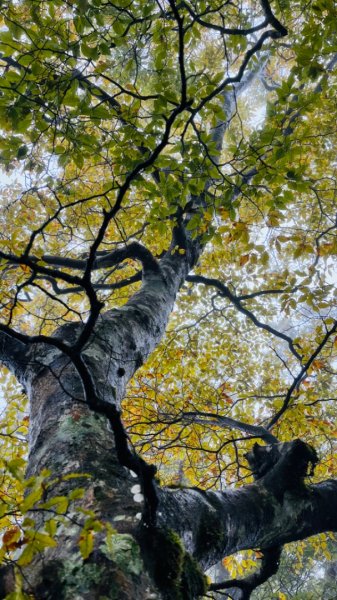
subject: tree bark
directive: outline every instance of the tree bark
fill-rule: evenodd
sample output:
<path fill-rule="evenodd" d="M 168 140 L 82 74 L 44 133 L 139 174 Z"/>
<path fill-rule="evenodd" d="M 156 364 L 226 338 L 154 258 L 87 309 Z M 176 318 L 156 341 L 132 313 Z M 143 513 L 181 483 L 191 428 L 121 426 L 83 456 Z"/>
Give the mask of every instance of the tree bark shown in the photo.
<path fill-rule="evenodd" d="M 110 310 L 99 317 L 89 339 L 81 351 L 83 364 L 93 386 L 89 393 L 71 350 L 75 347 L 85 325 L 73 322 L 58 329 L 48 343 L 27 344 L 1 331 L 1 360 L 11 368 L 26 388 L 30 401 L 30 438 L 27 477 L 35 476 L 47 468 L 56 482 L 45 498 L 52 495 L 69 496 L 79 485 L 85 489 L 84 497 L 74 503 L 73 513 L 67 514 L 57 533 L 58 545 L 46 550 L 24 569 L 25 591 L 42 600 L 83 600 L 91 598 L 193 600 L 205 592 L 206 586 L 201 569 L 207 569 L 225 556 L 240 550 L 259 547 L 265 550 L 324 531 L 337 530 L 337 518 L 333 508 L 337 493 L 337 481 L 328 481 L 309 487 L 303 483 L 308 464 L 315 461 L 312 449 L 297 440 L 269 454 L 259 448 L 252 460 L 253 467 L 260 455 L 274 459 L 266 461 L 267 469 L 257 465 L 258 480 L 239 489 L 221 492 L 192 489 L 165 489 L 153 481 L 153 469 L 149 481 L 145 482 L 144 461 L 132 453 L 121 424 L 119 411 L 127 383 L 162 338 L 179 288 L 200 252 L 198 242 L 187 242 L 184 253 L 169 252 L 159 265 L 143 265 L 144 280 L 140 289 L 122 308 Z M 96 532 L 94 550 L 84 559 L 80 552 L 79 541 L 84 520 L 83 510 L 93 510 L 97 519 L 114 528 L 112 545 L 107 545 L 104 532 Z M 13 579 L 6 569 L 0 573 L 3 598 L 11 590 Z M 46 518 L 45 512 L 37 510 L 33 513 L 37 528 L 42 527 Z M 151 520 L 145 507 L 151 503 Z M 80 475 L 76 479 L 64 477 L 73 474 Z M 99 404 L 92 403 L 92 392 Z"/>
<path fill-rule="evenodd" d="M 47 468 L 59 482 L 53 486 L 52 494 L 67 496 L 80 485 L 85 488 L 85 495 L 76 505 L 86 510 L 94 510 L 97 518 L 112 525 L 115 531 L 116 550 L 107 549 L 103 534 L 97 533 L 94 551 L 83 561 L 78 544 L 83 518 L 68 514 L 69 524 L 60 526 L 58 533 L 58 546 L 48 549 L 24 570 L 26 591 L 42 599 L 132 598 L 141 599 L 159 598 L 192 600 L 205 592 L 205 580 L 193 559 L 197 560 L 202 569 L 207 569 L 225 556 L 244 549 L 273 547 L 324 531 L 337 530 L 337 517 L 333 508 L 337 493 L 337 481 L 328 481 L 309 487 L 302 481 L 309 463 L 314 460 L 311 449 L 299 440 L 287 444 L 255 483 L 224 492 L 204 491 L 196 489 L 167 489 L 155 483 L 156 501 L 156 522 L 149 524 L 142 518 L 144 483 L 121 462 L 117 439 L 106 417 L 91 410 L 86 401 L 82 381 L 72 361 L 57 348 L 37 343 L 25 355 L 25 369 L 20 363 L 20 379 L 25 383 L 30 399 L 30 446 L 27 476 L 32 477 Z M 109 311 L 100 318 L 92 335 L 82 354 L 99 398 L 118 409 L 124 394 L 126 383 L 162 337 L 177 291 L 186 272 L 186 260 L 171 255 L 161 271 L 146 278 L 140 291 L 123 308 Z M 83 325 L 72 324 L 60 328 L 53 337 L 69 345 L 75 342 Z M 37 512 L 34 516 L 37 528 L 42 526 L 45 516 Z M 86 474 L 82 479 L 64 479 L 65 474 Z M 10 351 L 17 361 L 15 342 L 11 340 Z M 12 579 L 3 571 L 2 585 Z"/>
<path fill-rule="evenodd" d="M 58 528 L 58 547 L 46 550 L 43 560 L 39 557 L 25 569 L 25 590 L 40 599 L 107 598 L 142 598 L 161 597 L 156 584 L 143 568 L 138 544 L 143 498 L 139 490 L 145 487 L 130 470 L 121 464 L 121 449 L 116 447 L 116 434 L 106 417 L 91 410 L 86 397 L 85 385 L 71 359 L 52 344 L 38 343 L 28 346 L 1 331 L 4 361 L 18 376 L 28 392 L 30 404 L 30 432 L 27 477 L 34 477 L 47 468 L 60 483 L 53 486 L 52 494 L 67 496 L 80 485 L 85 487 L 85 495 L 79 504 L 84 510 L 94 510 L 98 519 L 110 523 L 117 533 L 116 552 L 110 557 L 103 542 L 98 535 L 94 553 L 86 561 L 82 560 L 78 544 L 83 519 L 77 516 L 78 525 Z M 188 268 L 188 257 L 177 254 L 167 256 L 160 268 L 146 270 L 141 289 L 122 308 L 108 311 L 100 317 L 92 334 L 81 354 L 98 399 L 114 408 L 116 425 L 120 424 L 118 411 L 128 381 L 162 338 L 178 290 Z M 68 348 L 76 344 L 84 325 L 73 323 L 62 327 L 54 333 L 53 339 Z M 13 581 L 4 570 L 2 574 L 4 596 Z M 169 582 L 163 583 L 164 595 L 178 592 L 178 576 L 170 593 Z M 43 527 L 44 515 L 42 511 L 34 515 L 37 527 Z M 183 552 L 177 541 L 168 541 L 180 558 Z M 65 475 L 86 474 L 82 479 L 65 479 Z M 142 539 L 142 546 L 151 548 L 151 540 Z"/>

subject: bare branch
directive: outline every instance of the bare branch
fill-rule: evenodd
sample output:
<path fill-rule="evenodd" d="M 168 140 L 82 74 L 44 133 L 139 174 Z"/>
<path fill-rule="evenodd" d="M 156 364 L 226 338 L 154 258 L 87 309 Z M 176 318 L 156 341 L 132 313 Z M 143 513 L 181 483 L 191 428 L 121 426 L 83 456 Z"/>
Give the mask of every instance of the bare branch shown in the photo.
<path fill-rule="evenodd" d="M 232 293 L 227 286 L 218 280 L 213 278 L 209 278 L 199 275 L 188 275 L 186 280 L 195 283 L 201 283 L 205 285 L 214 287 L 219 290 L 221 296 L 226 297 L 237 309 L 237 310 L 243 314 L 253 322 L 255 326 L 266 331 L 279 338 L 286 341 L 292 353 L 299 361 L 303 358 L 297 351 L 291 338 L 285 334 L 277 330 L 271 326 L 258 320 L 257 318 L 250 310 L 243 306 L 241 298 Z"/>
<path fill-rule="evenodd" d="M 211 591 L 220 591 L 225 589 L 238 588 L 242 591 L 240 600 L 249 600 L 253 591 L 259 586 L 266 582 L 268 579 L 276 573 L 279 567 L 280 558 L 282 550 L 282 546 L 275 546 L 262 551 L 262 557 L 261 566 L 259 571 L 242 579 L 233 579 L 211 584 L 208 589 Z"/>
<path fill-rule="evenodd" d="M 182 413 L 182 419 L 190 422 L 209 425 L 216 425 L 222 427 L 226 427 L 230 429 L 237 429 L 262 439 L 267 443 L 272 444 L 279 444 L 279 439 L 262 426 L 249 424 L 233 418 L 217 414 L 218 413 L 211 413 L 200 411 L 187 411 Z"/>

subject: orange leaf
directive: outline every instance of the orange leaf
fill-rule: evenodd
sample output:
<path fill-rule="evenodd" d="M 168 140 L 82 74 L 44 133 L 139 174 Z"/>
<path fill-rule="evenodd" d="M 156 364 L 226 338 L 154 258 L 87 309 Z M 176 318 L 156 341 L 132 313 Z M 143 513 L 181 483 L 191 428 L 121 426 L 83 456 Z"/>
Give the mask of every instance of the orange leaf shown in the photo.
<path fill-rule="evenodd" d="M 316 359 L 316 360 L 313 361 L 312 366 L 315 370 L 319 370 L 323 368 L 324 366 L 324 361 Z"/>
<path fill-rule="evenodd" d="M 250 259 L 250 255 L 249 254 L 245 254 L 240 257 L 240 261 L 239 262 L 240 266 L 244 266 L 249 260 Z"/>
<path fill-rule="evenodd" d="M 15 549 L 21 545 L 18 542 L 20 538 L 21 532 L 19 527 L 18 526 L 14 526 L 7 529 L 3 536 L 3 545 L 5 546 L 7 550 L 11 550 Z"/>

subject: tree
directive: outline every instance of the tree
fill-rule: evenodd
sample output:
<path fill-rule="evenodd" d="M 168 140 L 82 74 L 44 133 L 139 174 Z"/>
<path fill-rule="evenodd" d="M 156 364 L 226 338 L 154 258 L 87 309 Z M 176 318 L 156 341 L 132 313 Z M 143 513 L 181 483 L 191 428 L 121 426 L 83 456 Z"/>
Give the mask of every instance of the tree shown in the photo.
<path fill-rule="evenodd" d="M 1 598 L 193 598 L 235 588 L 242 600 L 277 571 L 282 545 L 336 529 L 335 428 L 336 298 L 332 263 L 336 254 L 335 8 L 333 0 L 269 2 L 78 0 L 47 3 L 34 0 L 7 1 L 1 7 L 1 162 L 9 175 L 9 185 L 2 192 L 0 255 L 1 280 L 0 362 L 15 376 L 29 400 L 29 454 L 26 475 L 22 438 L 28 425 L 28 416 L 20 415 L 24 397 L 4 369 L 4 395 L 9 403 L 2 436 L 3 485 L 1 494 Z M 210 583 L 203 572 L 237 550 L 256 550 L 260 568 L 244 573 L 254 563 L 251 557 L 242 563 L 243 578 Z"/>

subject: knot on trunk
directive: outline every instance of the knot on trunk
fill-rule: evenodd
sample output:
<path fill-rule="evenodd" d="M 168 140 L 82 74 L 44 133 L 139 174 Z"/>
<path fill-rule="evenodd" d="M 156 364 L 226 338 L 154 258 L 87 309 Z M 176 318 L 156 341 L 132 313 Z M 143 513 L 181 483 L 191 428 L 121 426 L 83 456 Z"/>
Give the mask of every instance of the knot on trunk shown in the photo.
<path fill-rule="evenodd" d="M 266 446 L 255 443 L 252 450 L 245 455 L 250 468 L 256 481 L 259 480 L 263 486 L 274 494 L 278 499 L 282 499 L 285 491 L 297 491 L 305 489 L 304 480 L 306 476 L 313 474 L 315 466 L 318 461 L 317 453 L 313 447 L 299 439 L 288 442 Z"/>

